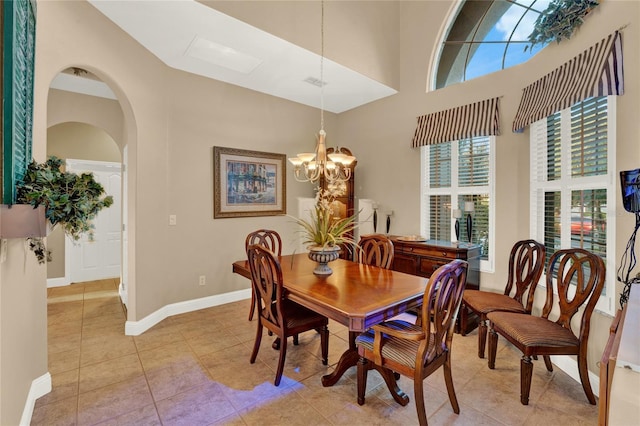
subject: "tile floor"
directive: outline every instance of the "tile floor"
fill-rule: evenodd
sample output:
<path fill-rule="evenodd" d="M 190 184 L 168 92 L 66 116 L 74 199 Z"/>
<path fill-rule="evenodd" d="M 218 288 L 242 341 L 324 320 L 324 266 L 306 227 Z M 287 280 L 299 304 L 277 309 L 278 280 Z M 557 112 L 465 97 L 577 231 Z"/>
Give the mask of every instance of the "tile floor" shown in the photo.
<path fill-rule="evenodd" d="M 377 372 L 369 373 L 365 406 L 356 403 L 355 367 L 332 388 L 322 388 L 319 377 L 330 371 L 346 347 L 347 328 L 330 322 L 330 367 L 322 366 L 319 356 L 319 336 L 314 331 L 300 335 L 300 346 L 289 345 L 284 375 L 280 387 L 273 387 L 278 352 L 270 348 L 272 339 L 265 335 L 256 364 L 249 364 L 249 358 L 255 335 L 255 322 L 246 321 L 250 300 L 242 301 L 167 318 L 140 336 L 124 336 L 125 314 L 117 293 L 117 280 L 110 279 L 48 289 L 49 370 L 52 376 L 53 391 L 38 400 L 32 418 L 32 425 L 305 425 L 417 425 L 414 401 L 403 407 L 394 402 Z M 597 406 L 589 405 L 580 385 L 561 371 L 547 372 L 541 360 L 535 363 L 530 406 L 522 406 L 519 401 L 519 355 L 513 348 L 501 341 L 494 371 L 476 356 L 477 335 L 475 331 L 464 337 L 455 334 L 453 350 L 454 383 L 461 410 L 458 416 L 451 411 L 441 371 L 425 380 L 428 419 L 431 425 L 597 425 Z M 402 377 L 399 385 L 413 399 L 413 381 Z"/>

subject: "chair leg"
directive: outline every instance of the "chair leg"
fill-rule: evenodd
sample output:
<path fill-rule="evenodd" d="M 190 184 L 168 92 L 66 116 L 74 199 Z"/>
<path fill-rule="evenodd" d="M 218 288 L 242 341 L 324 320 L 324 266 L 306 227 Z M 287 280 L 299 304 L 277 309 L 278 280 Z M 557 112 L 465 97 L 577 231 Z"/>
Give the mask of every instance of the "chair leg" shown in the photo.
<path fill-rule="evenodd" d="M 487 327 L 486 320 L 480 319 L 478 326 L 478 358 L 485 358 L 485 348 L 487 337 Z"/>
<path fill-rule="evenodd" d="M 468 311 L 464 302 L 465 301 L 463 301 L 460 307 L 459 316 L 459 323 L 460 329 L 459 331 L 462 336 L 466 336 L 467 323 L 468 319 Z"/>
<path fill-rule="evenodd" d="M 248 319 L 250 321 L 252 321 L 254 314 L 256 302 L 255 293 L 252 287 L 251 298 L 251 304 L 250 311 Z"/>
<path fill-rule="evenodd" d="M 328 365 L 328 353 L 329 333 L 328 328 L 326 325 L 324 326 L 318 330 L 320 332 L 321 342 L 321 346 L 322 364 L 324 365 Z"/>
<path fill-rule="evenodd" d="M 553 367 L 550 358 L 550 356 L 546 355 L 543 356 L 543 357 L 545 364 L 546 367 L 549 372 L 551 372 L 553 371 Z M 535 355 L 534 358 L 535 359 L 536 359 Z"/>
<path fill-rule="evenodd" d="M 447 361 L 444 363 L 443 368 L 444 376 L 448 394 L 450 402 L 452 406 L 454 413 L 459 414 L 460 410 L 456 395 L 452 378 L 451 361 L 450 352 L 447 356 Z"/>
<path fill-rule="evenodd" d="M 275 350 L 279 350 L 280 348 L 280 343 L 281 339 L 280 337 L 276 337 L 273 342 L 272 344 L 272 348 Z M 269 334 L 272 335 L 272 334 L 273 333 Z"/>
<path fill-rule="evenodd" d="M 488 366 L 491 370 L 495 368 L 495 361 L 497 349 L 498 338 L 497 334 L 492 328 L 489 333 L 488 340 L 489 345 L 488 350 Z"/>
<path fill-rule="evenodd" d="M 596 401 L 590 383 L 587 362 L 586 355 L 580 354 L 579 353 L 578 357 L 578 363 L 579 373 L 584 392 L 590 404 L 595 405 Z"/>
<path fill-rule="evenodd" d="M 533 368 L 533 364 L 531 360 L 531 357 L 523 355 L 521 359 L 521 403 L 524 405 L 528 405 L 529 399 L 532 376 Z"/>
<path fill-rule="evenodd" d="M 293 337 L 293 344 L 297 346 L 299 343 L 298 333 L 297 335 L 296 333 Z"/>
<path fill-rule="evenodd" d="M 364 405 L 365 401 L 366 384 L 367 380 L 368 370 L 368 362 L 366 358 L 360 357 L 357 364 L 357 401 L 359 405 Z"/>
<path fill-rule="evenodd" d="M 428 425 L 427 418 L 424 397 L 423 382 L 423 378 L 416 376 L 414 379 L 414 395 L 417 414 L 420 426 L 424 426 Z"/>
<path fill-rule="evenodd" d="M 279 386 L 282 377 L 285 360 L 286 356 L 287 344 L 288 339 L 283 337 L 281 340 L 279 360 L 276 375 L 274 382 L 274 386 Z"/>
<path fill-rule="evenodd" d="M 253 349 L 251 356 L 250 361 L 251 364 L 255 363 L 256 358 L 258 353 L 261 342 L 263 328 L 262 324 L 260 320 L 258 320 L 256 336 Z"/>

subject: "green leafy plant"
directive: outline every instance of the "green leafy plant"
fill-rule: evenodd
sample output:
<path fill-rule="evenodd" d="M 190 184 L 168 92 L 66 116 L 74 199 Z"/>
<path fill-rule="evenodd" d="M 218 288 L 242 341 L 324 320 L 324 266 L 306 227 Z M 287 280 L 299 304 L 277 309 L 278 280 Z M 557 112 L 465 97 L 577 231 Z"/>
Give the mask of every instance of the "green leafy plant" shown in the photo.
<path fill-rule="evenodd" d="M 338 194 L 333 190 L 329 189 L 325 190 L 318 188 L 314 210 L 310 212 L 310 220 L 296 218 L 296 222 L 303 228 L 299 231 L 303 234 L 303 243 L 312 246 L 316 246 L 325 248 L 345 244 L 356 246 L 354 239 L 351 236 L 357 225 L 355 214 L 346 218 L 339 218 L 334 215 L 332 204 Z"/>
<path fill-rule="evenodd" d="M 525 52 L 528 48 L 532 48 L 537 44 L 546 44 L 552 41 L 559 42 L 564 39 L 569 39 L 572 35 L 575 29 L 582 25 L 583 19 L 591 10 L 599 5 L 599 1 L 595 0 L 553 0 L 549 5 L 537 18 L 532 32 L 527 39 L 531 44 L 525 47 Z"/>
<path fill-rule="evenodd" d="M 17 188 L 17 201 L 37 207 L 41 205 L 45 206 L 45 216 L 52 226 L 60 225 L 66 234 L 76 240 L 86 233 L 92 240 L 94 227 L 92 221 L 101 209 L 113 205 L 113 198 L 105 195 L 104 187 L 96 181 L 91 173 L 76 174 L 62 171 L 62 160 L 52 155 L 45 163 L 40 164 L 32 161 L 28 167 L 25 177 Z M 30 246 L 41 264 L 50 259 L 50 254 L 46 249 L 42 239 L 33 238 L 28 241 Z"/>

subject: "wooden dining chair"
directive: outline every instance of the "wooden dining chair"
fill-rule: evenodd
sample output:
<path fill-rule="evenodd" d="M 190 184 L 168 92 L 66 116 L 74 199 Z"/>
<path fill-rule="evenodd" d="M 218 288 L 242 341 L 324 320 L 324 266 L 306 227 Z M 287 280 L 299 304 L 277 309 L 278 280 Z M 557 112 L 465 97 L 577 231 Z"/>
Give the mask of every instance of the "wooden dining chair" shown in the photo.
<path fill-rule="evenodd" d="M 423 321 L 421 325 L 415 325 L 405 321 L 393 320 L 374 326 L 368 331 L 358 336 L 356 340 L 359 356 L 357 376 L 358 404 L 364 404 L 368 369 L 375 369 L 381 374 L 396 401 L 402 405 L 408 404 L 409 398 L 398 390 L 394 371 L 413 379 L 417 413 L 420 425 L 427 425 L 423 387 L 423 380 L 442 366 L 450 403 L 455 413 L 460 413 L 451 373 L 451 347 L 456 319 L 460 307 L 465 286 L 468 266 L 467 262 L 458 259 L 440 267 L 431 275 L 424 293 L 422 307 L 422 318 L 430 318 L 430 321 Z"/>
<path fill-rule="evenodd" d="M 545 249 L 544 245 L 534 240 L 529 239 L 516 242 L 510 251 L 507 282 L 503 294 L 469 289 L 464 292 L 461 313 L 461 330 L 467 330 L 468 309 L 475 313 L 479 318 L 478 341 L 478 358 L 484 358 L 487 335 L 487 314 L 496 311 L 504 311 L 530 314 L 532 309 L 536 287 L 544 269 L 545 257 Z"/>
<path fill-rule="evenodd" d="M 273 252 L 259 244 L 253 244 L 248 247 L 247 251 L 249 267 L 251 272 L 252 284 L 256 296 L 259 318 L 254 346 L 250 360 L 251 364 L 255 362 L 260 346 L 264 327 L 279 337 L 279 360 L 274 385 L 279 386 L 283 372 L 286 355 L 288 337 L 310 330 L 315 330 L 320 334 L 322 363 L 328 365 L 328 343 L 329 335 L 327 318 L 288 299 L 283 285 L 282 272 L 280 264 Z"/>
<path fill-rule="evenodd" d="M 247 235 L 245 242 L 245 251 L 247 251 L 248 247 L 253 244 L 258 244 L 270 249 L 277 257 L 281 256 L 282 247 L 282 243 L 280 235 L 276 231 L 267 229 L 259 229 Z M 248 320 L 250 321 L 253 319 L 256 303 L 256 296 L 252 287 L 251 306 Z"/>
<path fill-rule="evenodd" d="M 553 371 L 550 355 L 577 355 L 579 373 L 584 392 L 591 404 L 597 404 L 588 377 L 587 350 L 591 316 L 602 290 L 605 280 L 605 264 L 600 256 L 579 248 L 558 250 L 551 256 L 546 275 L 546 301 L 540 317 L 536 316 L 509 312 L 493 312 L 486 315 L 490 323 L 488 364 L 490 369 L 495 369 L 498 334 L 504 337 L 522 352 L 521 365 L 521 403 L 528 406 L 533 368 L 532 357 L 543 356 L 547 371 Z M 581 315 L 579 334 L 574 334 L 571 325 L 572 318 L 586 303 Z M 555 322 L 549 319 L 554 303 L 554 292 L 558 295 L 559 316 Z"/>
<path fill-rule="evenodd" d="M 369 235 L 361 236 L 359 243 L 358 258 L 359 263 L 376 266 L 386 269 L 390 269 L 393 263 L 394 251 L 393 242 L 385 236 L 380 234 L 373 234 Z"/>

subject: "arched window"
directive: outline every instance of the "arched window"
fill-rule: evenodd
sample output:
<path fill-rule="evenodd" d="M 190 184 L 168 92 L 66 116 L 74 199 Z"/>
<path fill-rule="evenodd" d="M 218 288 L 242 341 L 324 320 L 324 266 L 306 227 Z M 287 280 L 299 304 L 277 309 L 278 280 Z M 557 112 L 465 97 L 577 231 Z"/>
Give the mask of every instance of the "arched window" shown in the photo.
<path fill-rule="evenodd" d="M 438 89 L 456 83 L 468 80 L 518 64 L 529 59 L 545 46 L 537 45 L 531 47 L 528 38 L 539 15 L 548 7 L 551 0 L 468 0 L 462 2 L 456 17 L 452 22 L 442 47 L 435 77 L 435 88 Z"/>

